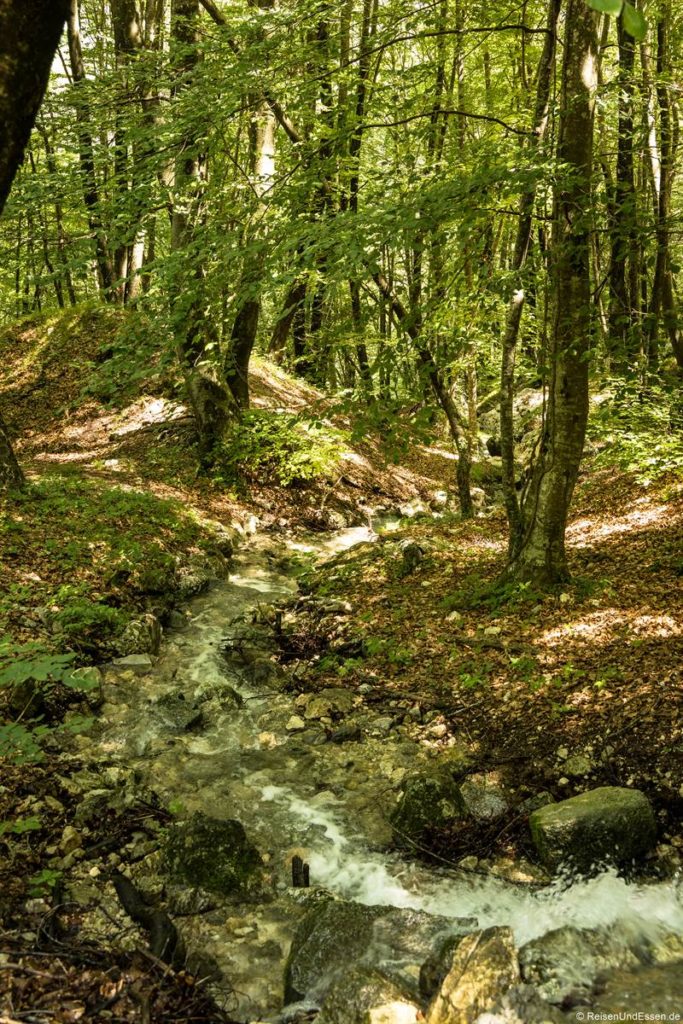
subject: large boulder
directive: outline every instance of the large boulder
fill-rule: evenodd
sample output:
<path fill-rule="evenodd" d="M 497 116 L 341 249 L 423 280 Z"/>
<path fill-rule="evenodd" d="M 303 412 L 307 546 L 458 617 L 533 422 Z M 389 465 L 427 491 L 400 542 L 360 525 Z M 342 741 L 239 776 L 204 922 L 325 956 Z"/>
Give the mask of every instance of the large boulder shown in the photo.
<path fill-rule="evenodd" d="M 593 867 L 608 864 L 627 866 L 642 859 L 653 847 L 656 837 L 656 824 L 653 810 L 646 796 L 638 790 L 616 787 L 600 787 L 563 801 L 540 808 L 532 813 L 529 820 L 532 837 L 541 860 L 548 869 L 554 871 L 564 865 L 580 871 L 590 871 Z"/>
<path fill-rule="evenodd" d="M 328 990 L 322 1003 L 320 1012 L 316 1019 L 316 1024 L 416 1024 L 421 1018 L 420 1009 L 400 987 L 377 971 L 360 967 L 354 967 L 337 977 Z"/>
<path fill-rule="evenodd" d="M 454 952 L 450 969 L 427 1013 L 427 1024 L 473 1024 L 480 1016 L 493 1008 L 507 990 L 519 982 L 520 974 L 512 930 L 506 927 L 496 927 L 472 933 L 462 940 Z"/>
<path fill-rule="evenodd" d="M 343 976 L 354 966 L 380 971 L 392 983 L 415 998 L 419 995 L 420 966 L 440 949 L 450 935 L 461 937 L 477 926 L 472 919 L 451 919 L 413 910 L 381 906 L 367 906 L 350 902 L 328 899 L 313 906 L 301 921 L 294 937 L 285 969 L 285 1003 L 295 1002 L 304 998 L 320 999 L 339 975 Z"/>
<path fill-rule="evenodd" d="M 236 820 L 217 820 L 198 812 L 187 821 L 176 825 L 169 833 L 166 844 L 165 857 L 169 873 L 174 880 L 197 886 L 210 892 L 242 898 L 249 896 L 259 889 L 262 879 L 262 860 L 258 851 L 249 840 L 241 823 Z"/>
<path fill-rule="evenodd" d="M 458 787 L 450 775 L 444 774 L 416 775 L 407 779 L 400 800 L 390 816 L 395 841 L 399 846 L 411 848 L 428 838 L 433 829 L 443 828 L 451 825 L 462 817 L 462 803 Z"/>

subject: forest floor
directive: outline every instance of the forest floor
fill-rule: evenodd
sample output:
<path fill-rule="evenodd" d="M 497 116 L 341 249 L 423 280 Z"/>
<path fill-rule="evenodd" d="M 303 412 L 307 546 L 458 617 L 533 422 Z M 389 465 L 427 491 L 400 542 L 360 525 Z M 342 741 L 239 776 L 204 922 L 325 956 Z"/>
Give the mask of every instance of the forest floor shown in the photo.
<path fill-rule="evenodd" d="M 683 485 L 680 472 L 646 479 L 588 458 L 574 503 L 568 537 L 574 581 L 550 596 L 525 587 L 493 588 L 505 558 L 505 516 L 494 505 L 468 523 L 449 511 L 402 520 L 398 529 L 332 560 L 302 578 L 302 587 L 349 602 L 352 612 L 326 626 L 357 642 L 353 656 L 334 655 L 320 622 L 303 614 L 298 619 L 299 642 L 314 655 L 304 684 L 308 689 L 369 684 L 377 714 L 390 714 L 438 755 L 457 751 L 464 772 L 495 771 L 520 794 L 549 791 L 557 800 L 604 783 L 637 786 L 650 795 L 660 816 L 660 841 L 683 850 L 683 732 L 680 711 L 683 694 Z M 253 381 L 254 405 L 328 422 L 345 439 L 334 472 L 306 486 L 284 486 L 254 473 L 248 481 L 198 475 L 191 423 L 164 368 L 127 389 L 119 387 L 117 351 L 127 352 L 118 312 L 100 309 L 49 322 L 28 322 L 0 338 L 4 369 L 0 398 L 31 486 L 23 497 L 0 503 L 0 672 L 19 645 L 36 642 L 53 650 L 72 649 L 83 664 L 111 654 L 101 634 L 119 629 L 126 616 L 150 607 L 148 568 L 161 571 L 190 555 L 213 550 L 222 529 L 254 518 L 274 536 L 365 521 L 369 506 L 394 512 L 418 499 L 426 503 L 453 480 L 453 461 L 448 452 L 414 442 L 392 463 L 379 431 L 357 430 L 347 411 L 330 408 L 319 392 L 264 363 L 257 364 Z M 45 867 L 57 853 L 68 858 L 69 828 L 80 796 L 68 780 L 79 764 L 62 765 L 58 738 L 41 764 L 5 768 L 0 793 L 1 913 L 6 927 L 0 951 L 7 990 L 0 1014 L 24 1007 L 61 1008 L 57 1021 L 83 1020 L 83 1005 L 101 1007 L 92 1019 L 219 1020 L 188 977 L 169 974 L 143 954 L 107 960 L 99 950 L 79 948 L 64 912 L 55 931 L 51 907 L 59 902 L 60 874 Z M 525 822 L 514 816 L 490 828 L 435 835 L 431 851 L 450 860 L 524 853 Z M 164 828 L 168 814 L 159 806 L 134 806 L 90 837 L 94 852 L 122 848 L 141 827 L 148 835 Z M 404 574 L 399 540 L 415 540 L 424 554 L 411 573 Z M 60 956 L 39 952 L 56 942 Z"/>
<path fill-rule="evenodd" d="M 452 516 L 419 518 L 373 544 L 355 548 L 315 571 L 309 582 L 314 594 L 346 600 L 351 606 L 345 631 L 356 639 L 360 657 L 340 658 L 328 649 L 315 619 L 302 616 L 297 630 L 320 654 L 306 684 L 313 688 L 370 684 L 373 702 L 383 704 L 398 723 L 412 719 L 409 732 L 446 759 L 453 755 L 462 775 L 497 771 L 502 785 L 522 798 L 547 791 L 558 800 L 600 785 L 635 786 L 648 793 L 659 813 L 662 841 L 683 851 L 683 500 L 680 473 L 645 484 L 614 468 L 594 468 L 588 462 L 574 501 L 568 536 L 573 582 L 549 595 L 525 585 L 495 586 L 506 556 L 505 516 L 498 509 L 465 523 Z M 433 836 L 432 850 L 452 863 L 462 857 L 530 853 L 525 815 L 468 830 L 460 823 L 454 831 Z M 424 553 L 416 569 L 405 575 L 400 540 L 417 542 Z"/>
<path fill-rule="evenodd" d="M 232 466 L 214 468 L 211 475 L 198 473 L 198 457 L 191 417 L 177 395 L 180 384 L 165 365 L 146 367 L 144 378 L 136 381 L 130 348 L 139 342 L 119 310 L 96 308 L 47 319 L 34 318 L 0 335 L 0 357 L 4 366 L 0 398 L 30 489 L 11 504 L 0 499 L 0 632 L 18 642 L 49 639 L 55 616 L 67 617 L 72 636 L 86 613 L 86 604 L 96 604 L 95 621 L 80 631 L 75 648 L 84 659 L 94 656 L 107 630 L 114 632 L 130 614 L 149 605 L 151 572 L 161 577 L 176 560 L 214 550 L 225 527 L 289 530 L 320 529 L 366 522 L 368 506 L 393 509 L 417 499 L 429 499 L 453 471 L 450 453 L 421 445 L 404 451 L 401 464 L 390 463 L 382 433 L 364 429 L 355 432 L 350 416 L 331 407 L 320 392 L 270 364 L 256 360 L 251 382 L 254 409 L 279 411 L 308 425 L 321 423 L 330 452 L 324 474 L 301 485 L 282 486 L 266 459 L 246 477 Z M 309 458 L 318 440 L 315 434 L 303 456 Z M 115 608 L 108 622 L 102 607 Z"/>

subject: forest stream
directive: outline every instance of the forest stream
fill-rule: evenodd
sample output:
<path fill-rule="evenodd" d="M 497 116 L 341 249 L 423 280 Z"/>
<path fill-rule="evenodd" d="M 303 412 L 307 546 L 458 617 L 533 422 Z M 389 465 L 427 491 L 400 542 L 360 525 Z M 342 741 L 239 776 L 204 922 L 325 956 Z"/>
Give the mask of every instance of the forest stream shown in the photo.
<path fill-rule="evenodd" d="M 295 542 L 258 538 L 238 552 L 229 577 L 190 603 L 187 626 L 169 632 L 152 673 L 107 687 L 99 750 L 110 764 L 134 765 L 139 778 L 169 804 L 182 806 L 182 817 L 197 812 L 220 819 L 238 819 L 264 858 L 268 874 L 265 893 L 245 902 L 185 905 L 169 903 L 189 948 L 202 951 L 219 968 L 223 979 L 214 988 L 236 1019 L 286 1021 L 315 1006 L 324 978 L 293 1005 L 283 1010 L 283 968 L 298 921 L 324 890 L 347 902 L 404 909 L 363 953 L 363 962 L 373 967 L 409 971 L 420 958 L 415 942 L 492 926 L 509 925 L 519 947 L 562 927 L 600 929 L 631 949 L 626 965 L 640 970 L 629 977 L 635 999 L 654 985 L 662 999 L 671 985 L 671 1007 L 680 993 L 681 965 L 650 967 L 657 944 L 683 936 L 683 895 L 677 880 L 635 884 L 608 870 L 593 879 L 547 885 L 515 884 L 493 877 L 406 861 L 387 849 L 392 835 L 386 816 L 396 798 L 396 784 L 421 756 L 417 745 L 403 735 L 388 739 L 366 719 L 363 743 L 329 743 L 317 721 L 300 728 L 294 696 L 256 678 L 236 659 L 225 655 L 226 640 L 258 604 L 277 604 L 294 596 L 298 585 L 287 570 L 286 557 L 296 550 L 327 557 L 376 535 L 359 527 Z M 589 992 L 596 966 L 579 945 L 572 954 L 562 953 L 562 970 L 576 990 Z M 175 728 L 167 713 L 177 700 L 203 709 L 201 728 Z M 292 888 L 291 859 L 297 852 L 310 866 L 310 889 Z M 319 969 L 324 974 L 330 949 L 321 951 Z M 340 958 L 346 940 L 338 935 Z"/>

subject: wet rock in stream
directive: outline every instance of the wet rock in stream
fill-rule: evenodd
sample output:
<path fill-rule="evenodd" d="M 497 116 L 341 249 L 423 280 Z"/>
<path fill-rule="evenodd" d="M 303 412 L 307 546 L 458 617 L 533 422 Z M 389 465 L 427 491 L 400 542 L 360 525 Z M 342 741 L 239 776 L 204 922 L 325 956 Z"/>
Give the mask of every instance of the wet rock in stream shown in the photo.
<path fill-rule="evenodd" d="M 596 978 L 603 972 L 611 968 L 624 967 L 638 967 L 639 960 L 629 947 L 628 942 L 615 931 L 602 930 L 594 931 L 567 926 L 550 932 L 526 944 L 520 951 L 520 962 L 523 976 L 526 981 L 533 984 L 539 993 L 550 1003 L 567 1006 L 583 1003 L 592 990 Z"/>
<path fill-rule="evenodd" d="M 407 780 L 398 804 L 391 814 L 391 822 L 395 835 L 395 840 L 399 846 L 413 847 L 425 839 L 433 829 L 450 825 L 462 816 L 461 803 L 458 789 L 451 776 L 446 773 L 414 775 Z"/>
<path fill-rule="evenodd" d="M 166 843 L 165 856 L 166 866 L 172 878 L 222 895 L 248 897 L 259 890 L 262 880 L 262 859 L 257 849 L 249 840 L 241 823 L 236 820 L 218 820 L 197 812 L 186 822 L 180 823 L 170 830 Z"/>
<path fill-rule="evenodd" d="M 513 934 L 510 928 L 494 927 L 468 935 L 458 946 L 453 955 L 450 969 L 427 1013 L 427 1024 L 472 1024 L 485 1012 L 491 1009 L 502 994 L 521 980 Z"/>
<path fill-rule="evenodd" d="M 543 807 L 533 812 L 530 818 L 531 834 L 541 861 L 551 870 L 556 870 L 565 863 L 580 871 L 589 871 L 597 865 L 612 864 L 628 866 L 643 859 L 654 845 L 656 837 L 656 823 L 651 803 L 641 791 L 619 787 L 600 787 L 563 801 Z"/>
<path fill-rule="evenodd" d="M 410 998 L 419 998 L 420 969 L 423 962 L 442 948 L 447 937 L 455 936 L 461 937 L 477 925 L 472 919 L 451 919 L 432 915 L 419 911 L 382 906 L 370 906 L 331 899 L 313 907 L 301 921 L 294 937 L 285 970 L 285 1003 L 295 1002 L 305 997 L 321 999 L 339 975 L 346 975 L 353 965 L 381 972 L 383 976 Z"/>

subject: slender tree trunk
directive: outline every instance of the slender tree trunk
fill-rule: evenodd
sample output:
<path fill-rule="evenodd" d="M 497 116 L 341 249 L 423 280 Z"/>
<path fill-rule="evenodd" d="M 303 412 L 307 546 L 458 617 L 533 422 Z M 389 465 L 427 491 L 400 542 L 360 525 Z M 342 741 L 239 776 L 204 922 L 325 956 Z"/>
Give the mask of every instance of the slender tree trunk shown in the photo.
<path fill-rule="evenodd" d="M 81 41 L 79 0 L 70 0 L 68 20 L 68 41 L 74 92 L 79 149 L 79 156 L 85 206 L 88 214 L 90 231 L 95 244 L 96 260 L 102 293 L 107 301 L 114 301 L 116 297 L 114 287 L 114 267 L 101 217 L 101 205 L 96 170 L 90 114 L 86 95 L 87 81 Z"/>
<path fill-rule="evenodd" d="M 659 166 L 660 174 L 656 220 L 657 253 L 648 322 L 648 330 L 651 348 L 656 350 L 659 324 L 661 318 L 679 369 L 683 371 L 683 339 L 680 328 L 678 306 L 673 287 L 670 247 L 672 193 L 675 174 L 675 152 L 674 115 L 672 108 L 668 78 L 670 71 L 669 39 L 670 9 L 666 3 L 657 24 L 657 80 L 656 91 L 659 114 Z"/>
<path fill-rule="evenodd" d="M 626 367 L 633 352 L 634 298 L 630 289 L 631 278 L 627 271 L 629 260 L 633 260 L 637 211 L 634 181 L 633 146 L 633 77 L 635 50 L 634 39 L 624 30 L 623 17 L 619 17 L 617 25 L 619 56 L 619 73 L 618 78 L 619 98 L 617 155 L 611 219 L 611 253 L 609 273 L 610 306 L 609 311 L 608 344 L 616 366 Z"/>
<path fill-rule="evenodd" d="M 593 148 L 593 99 L 597 78 L 594 14 L 582 0 L 567 0 L 557 155 L 561 170 L 555 189 L 551 268 L 553 291 L 553 331 L 550 357 L 551 377 L 545 424 L 540 441 L 539 454 L 523 510 L 525 532 L 519 548 L 511 553 L 509 576 L 547 586 L 569 578 L 565 548 L 565 532 L 569 508 L 582 457 L 588 413 L 588 360 L 591 331 L 590 257 L 592 152 Z"/>

